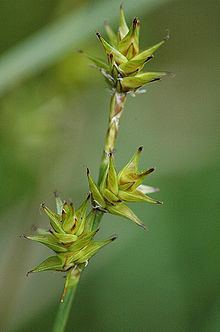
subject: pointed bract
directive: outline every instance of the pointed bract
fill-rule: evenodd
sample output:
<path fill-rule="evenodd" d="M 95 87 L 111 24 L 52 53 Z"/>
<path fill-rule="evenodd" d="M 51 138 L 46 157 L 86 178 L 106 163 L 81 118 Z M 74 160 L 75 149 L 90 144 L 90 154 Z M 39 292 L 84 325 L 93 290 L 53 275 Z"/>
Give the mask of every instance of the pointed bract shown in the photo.
<path fill-rule="evenodd" d="M 129 178 L 131 174 L 135 174 L 138 172 L 138 168 L 140 157 L 141 151 L 142 153 L 143 148 L 144 147 L 140 146 L 132 157 L 131 159 L 119 173 L 118 176 L 119 184 L 127 183 L 128 182 L 132 182 L 134 181 Z M 130 179 L 130 181 L 128 180 Z"/>
<path fill-rule="evenodd" d="M 62 213 L 62 227 L 64 231 L 69 233 L 70 232 L 74 232 L 75 226 L 76 228 L 77 220 L 75 217 L 74 209 L 72 204 L 68 204 L 66 201 L 63 206 Z"/>
<path fill-rule="evenodd" d="M 66 244 L 70 244 L 74 242 L 78 239 L 77 235 L 71 234 L 66 234 L 54 233 L 54 236 L 58 239 L 56 240 L 60 243 Z"/>
<path fill-rule="evenodd" d="M 62 271 L 63 269 L 63 263 L 61 259 L 57 256 L 51 256 L 44 261 L 29 272 L 30 273 L 37 272 L 41 272 L 45 271 L 52 270 Z"/>
<path fill-rule="evenodd" d="M 90 244 L 82 249 L 81 251 L 76 254 L 76 260 L 77 264 L 79 264 L 83 263 L 88 260 L 98 252 L 101 248 L 110 243 L 114 240 L 115 240 L 115 237 L 112 238 L 108 240 L 102 241 L 94 241 L 90 242 Z"/>
<path fill-rule="evenodd" d="M 131 202 L 135 202 L 142 201 L 155 204 L 161 204 L 161 202 L 150 197 L 144 194 L 141 191 L 135 190 L 131 192 L 121 191 L 119 191 L 119 198 L 123 201 Z"/>
<path fill-rule="evenodd" d="M 138 19 L 136 17 L 133 21 L 131 26 L 128 32 L 124 38 L 120 41 L 118 45 L 118 49 L 120 52 L 121 53 L 126 56 L 127 59 L 129 60 L 139 53 L 139 37 L 140 23 Z"/>
<path fill-rule="evenodd" d="M 113 204 L 113 205 L 117 203 L 117 202 L 121 202 L 120 198 L 113 193 L 113 192 L 106 188 L 103 191 L 103 197 L 108 201 L 107 203 Z"/>
<path fill-rule="evenodd" d="M 127 25 L 124 12 L 123 7 L 121 4 L 120 9 L 120 15 L 119 30 L 119 34 L 120 40 L 124 38 L 127 34 L 129 31 L 129 29 Z"/>
<path fill-rule="evenodd" d="M 145 226 L 140 220 L 133 212 L 130 208 L 129 208 L 123 203 L 119 203 L 119 204 L 112 206 L 108 206 L 108 211 L 113 214 L 121 216 L 130 220 L 137 224 L 137 225 L 142 227 L 145 228 Z"/>
<path fill-rule="evenodd" d="M 97 57 L 92 56 L 85 53 L 84 53 L 87 57 L 87 58 L 93 62 L 93 63 L 97 68 L 105 70 L 107 72 L 109 71 L 109 67 L 107 63 L 106 63 L 101 59 Z"/>
<path fill-rule="evenodd" d="M 40 243 L 43 244 L 54 251 L 59 253 L 60 252 L 65 252 L 68 250 L 60 243 L 58 243 L 58 242 L 54 236 L 50 233 L 48 231 L 48 234 L 43 235 L 29 236 L 25 236 L 26 238 Z"/>
<path fill-rule="evenodd" d="M 97 35 L 104 48 L 107 55 L 112 54 L 115 62 L 118 64 L 120 64 L 126 62 L 127 62 L 127 58 L 121 53 L 112 46 L 106 41 L 105 40 L 98 32 Z"/>
<path fill-rule="evenodd" d="M 140 88 L 148 83 L 154 82 L 159 80 L 163 77 L 167 75 L 167 73 L 165 72 L 147 72 L 145 73 L 140 74 L 130 77 L 125 77 L 121 79 L 120 78 L 120 83 L 122 92 L 127 92 L 132 90 L 136 90 Z"/>
<path fill-rule="evenodd" d="M 78 237 L 79 236 L 82 234 L 85 228 L 86 220 L 87 209 L 88 203 L 90 199 L 90 194 L 89 194 L 86 199 L 81 205 L 77 211 L 76 212 L 76 217 L 78 221 L 77 228 L 76 226 L 75 233 Z"/>
<path fill-rule="evenodd" d="M 96 204 L 103 208 L 105 208 L 105 201 L 102 196 L 95 182 L 91 176 L 89 171 L 87 168 L 87 174 L 89 185 L 89 186 L 91 193 L 93 199 Z"/>
<path fill-rule="evenodd" d="M 53 229 L 58 232 L 64 233 L 63 228 L 62 230 L 62 225 L 61 220 L 62 222 L 61 216 L 60 216 L 56 213 L 52 211 L 47 207 L 46 208 L 45 204 L 42 204 L 41 206 L 45 213 L 46 213 L 50 220 L 50 223 Z"/>
<path fill-rule="evenodd" d="M 113 158 L 113 154 L 111 153 L 110 152 L 109 159 L 109 166 L 107 178 L 107 187 L 110 191 L 116 195 L 118 194 L 118 182 L 117 175 L 115 167 Z"/>

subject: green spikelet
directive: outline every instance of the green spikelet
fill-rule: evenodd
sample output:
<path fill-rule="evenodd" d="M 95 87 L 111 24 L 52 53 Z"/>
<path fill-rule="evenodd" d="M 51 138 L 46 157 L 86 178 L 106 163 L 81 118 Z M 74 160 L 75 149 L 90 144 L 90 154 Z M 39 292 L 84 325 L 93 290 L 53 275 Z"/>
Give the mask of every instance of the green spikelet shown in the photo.
<path fill-rule="evenodd" d="M 66 272 L 73 267 L 84 267 L 89 259 L 99 251 L 104 246 L 113 241 L 115 237 L 109 239 L 104 241 L 95 241 L 94 238 L 98 230 L 93 231 L 91 212 L 87 217 L 87 208 L 90 197 L 90 195 L 88 195 L 79 208 L 76 211 L 71 203 L 63 202 L 56 193 L 55 195 L 57 212 L 52 211 L 44 205 L 42 207 L 46 214 L 50 218 L 51 228 L 49 231 L 39 230 L 39 235 L 25 236 L 27 239 L 39 242 L 55 252 L 57 256 L 51 256 L 30 271 L 31 272 L 38 272 L 50 270 L 54 270 Z M 104 201 L 104 198 L 100 198 Z"/>
<path fill-rule="evenodd" d="M 168 74 L 167 72 L 141 72 L 147 62 L 153 58 L 154 54 L 169 38 L 167 35 L 163 40 L 144 50 L 140 50 L 140 20 L 135 17 L 132 22 L 130 28 L 128 28 L 123 8 L 121 5 L 120 10 L 120 15 L 118 33 L 114 32 L 108 23 L 105 23 L 105 28 L 108 39 L 108 42 L 99 32 L 97 35 L 102 45 L 107 57 L 107 63 L 97 58 L 92 57 L 88 55 L 87 56 L 95 65 L 105 77 L 110 87 L 120 93 L 134 93 L 136 92 L 145 85 L 160 80 Z"/>

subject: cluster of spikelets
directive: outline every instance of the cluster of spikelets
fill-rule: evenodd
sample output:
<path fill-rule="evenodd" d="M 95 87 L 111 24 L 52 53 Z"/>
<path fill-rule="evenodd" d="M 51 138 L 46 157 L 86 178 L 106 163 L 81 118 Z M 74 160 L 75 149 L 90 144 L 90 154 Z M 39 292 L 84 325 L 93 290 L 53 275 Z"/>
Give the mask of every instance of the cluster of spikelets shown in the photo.
<path fill-rule="evenodd" d="M 96 57 L 88 56 L 88 57 L 102 73 L 105 77 L 111 89 L 113 89 L 121 93 L 131 93 L 138 92 L 145 84 L 160 80 L 160 79 L 168 74 L 167 72 L 146 72 L 142 73 L 141 71 L 146 63 L 153 58 L 155 51 L 170 37 L 167 36 L 160 42 L 143 51 L 140 51 L 139 42 L 140 21 L 135 17 L 129 29 L 125 19 L 123 8 L 121 6 L 120 11 L 120 22 L 117 34 L 112 30 L 108 23 L 105 24 L 106 32 L 108 36 L 108 42 L 102 37 L 100 33 L 96 33 L 104 49 L 107 56 L 108 63 L 107 63 Z"/>
<path fill-rule="evenodd" d="M 131 220 L 140 226 L 145 227 L 144 225 L 134 213 L 126 204 L 128 202 L 138 202 L 140 201 L 157 204 L 162 203 L 146 195 L 157 191 L 158 189 L 141 184 L 145 177 L 154 171 L 154 167 L 140 172 L 138 169 L 139 160 L 142 149 L 141 146 L 131 159 L 121 171 L 117 173 L 114 163 L 114 157 L 112 152 L 107 155 L 108 162 L 101 179 L 100 183 L 96 184 L 88 169 L 87 171 L 90 193 L 87 198 L 76 211 L 71 203 L 63 202 L 56 194 L 56 212 L 52 211 L 43 204 L 42 208 L 49 218 L 51 226 L 49 230 L 38 229 L 38 235 L 32 236 L 26 236 L 28 239 L 39 242 L 48 247 L 55 252 L 55 255 L 48 258 L 29 272 L 37 272 L 49 270 L 66 271 L 76 267 L 80 269 L 84 267 L 92 256 L 96 254 L 99 249 L 116 239 L 115 235 L 108 240 L 100 241 L 93 240 L 98 230 L 94 228 L 94 219 L 95 211 L 100 211 L 124 217 Z M 137 18 L 134 19 L 129 30 L 125 20 L 123 9 L 121 7 L 120 14 L 120 23 L 118 33 L 114 33 L 108 24 L 106 24 L 106 29 L 109 39 L 109 43 L 103 39 L 99 33 L 97 34 L 104 48 L 108 58 L 108 64 L 97 58 L 89 57 L 105 77 L 112 90 L 125 94 L 137 92 L 143 85 L 160 79 L 168 73 L 162 72 L 150 72 L 140 73 L 146 62 L 152 59 L 154 52 L 164 43 L 166 39 L 142 52 L 139 51 L 139 35 L 140 23 Z M 88 204 L 91 199 L 92 209 L 87 213 Z"/>
<path fill-rule="evenodd" d="M 153 172 L 155 168 L 150 168 L 144 171 L 139 172 L 138 167 L 141 152 L 143 148 L 139 147 L 137 151 L 131 159 L 117 175 L 117 172 L 114 163 L 114 157 L 112 153 L 109 154 L 108 159 L 108 164 L 100 182 L 100 185 L 96 185 L 88 169 L 88 176 L 89 186 L 93 201 L 93 206 L 96 208 L 106 212 L 124 217 L 131 220 L 140 226 L 145 227 L 144 225 L 129 207 L 124 202 L 145 202 L 157 204 L 161 204 L 161 202 L 150 197 L 147 194 L 157 191 L 158 189 L 144 185 L 142 183 L 146 176 Z"/>
<path fill-rule="evenodd" d="M 28 239 L 39 242 L 53 250 L 56 255 L 48 258 L 29 272 L 39 272 L 49 270 L 66 271 L 76 266 L 79 268 L 85 266 L 91 257 L 96 254 L 99 249 L 116 239 L 115 235 L 108 240 L 100 241 L 95 241 L 94 237 L 99 229 L 94 229 L 93 223 L 94 221 L 94 211 L 96 210 L 120 216 L 128 219 L 145 228 L 145 226 L 129 207 L 124 203 L 129 202 L 137 202 L 141 201 L 156 204 L 161 204 L 161 202 L 150 197 L 146 194 L 153 193 L 158 189 L 141 184 L 145 178 L 154 171 L 154 168 L 150 168 L 144 171 L 139 172 L 138 167 L 142 147 L 139 147 L 137 151 L 131 159 L 118 174 L 116 171 L 112 152 L 108 157 L 108 164 L 101 180 L 100 185 L 97 185 L 91 176 L 89 170 L 87 171 L 90 193 L 79 208 L 75 210 L 72 203 L 63 202 L 56 194 L 56 212 L 52 211 L 42 203 L 42 208 L 49 218 L 51 227 L 49 230 L 38 229 L 38 235 L 32 236 L 26 236 Z M 92 210 L 87 214 L 88 203 L 91 199 Z"/>

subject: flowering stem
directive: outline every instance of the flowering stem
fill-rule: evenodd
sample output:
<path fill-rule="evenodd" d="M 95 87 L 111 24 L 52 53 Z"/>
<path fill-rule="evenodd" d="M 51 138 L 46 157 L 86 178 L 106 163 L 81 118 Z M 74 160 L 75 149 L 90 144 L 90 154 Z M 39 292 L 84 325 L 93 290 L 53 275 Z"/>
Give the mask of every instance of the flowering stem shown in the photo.
<path fill-rule="evenodd" d="M 55 321 L 53 329 L 53 332 L 63 332 L 65 329 L 73 300 L 75 295 L 81 272 L 77 269 L 72 268 L 74 269 L 69 270 L 67 274 L 66 279 L 64 290 L 60 303 Z"/>
<path fill-rule="evenodd" d="M 99 184 L 103 174 L 107 166 L 108 160 L 108 155 L 110 152 L 114 152 L 115 144 L 119 128 L 119 124 L 120 118 L 123 112 L 124 105 L 126 100 L 126 94 L 116 92 L 111 96 L 110 107 L 109 122 L 105 141 L 105 145 L 100 167 L 99 174 Z M 72 303 L 76 292 L 77 286 L 79 282 L 81 273 L 78 269 L 71 269 L 67 274 L 64 290 L 58 310 L 53 330 L 53 332 L 63 332 L 67 323 Z M 93 225 L 93 229 L 97 229 L 101 221 L 103 214 L 101 211 L 93 210 L 93 214 L 94 220 Z"/>
<path fill-rule="evenodd" d="M 110 152 L 114 152 L 116 139 L 119 129 L 119 124 L 121 116 L 123 112 L 124 106 L 126 99 L 126 94 L 124 93 L 120 93 L 115 91 L 111 98 L 110 103 L 110 107 L 109 120 L 108 127 L 105 140 L 105 145 L 102 158 L 101 163 L 99 174 L 99 178 L 98 183 L 100 184 L 101 179 L 104 172 L 107 166 L 108 162 L 108 155 Z"/>
<path fill-rule="evenodd" d="M 120 93 L 116 91 L 115 91 L 111 98 L 110 103 L 110 108 L 109 119 L 108 128 L 106 133 L 105 144 L 103 153 L 100 167 L 99 172 L 98 184 L 100 184 L 103 175 L 105 171 L 108 164 L 108 154 L 112 152 L 114 152 L 116 140 L 119 129 L 120 119 L 123 112 L 124 107 L 126 100 L 127 94 L 125 93 Z M 95 217 L 93 227 L 93 229 L 97 229 L 101 221 L 104 212 L 100 212 L 95 215 Z"/>

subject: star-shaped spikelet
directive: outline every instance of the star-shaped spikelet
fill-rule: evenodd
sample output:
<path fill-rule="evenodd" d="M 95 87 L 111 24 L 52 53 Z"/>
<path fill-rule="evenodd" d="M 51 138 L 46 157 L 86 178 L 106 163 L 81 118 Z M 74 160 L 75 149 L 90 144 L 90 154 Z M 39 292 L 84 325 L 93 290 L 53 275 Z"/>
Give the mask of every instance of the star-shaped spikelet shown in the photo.
<path fill-rule="evenodd" d="M 49 218 L 51 227 L 49 230 L 38 230 L 39 235 L 29 236 L 24 236 L 28 239 L 39 242 L 43 244 L 55 252 L 55 255 L 48 258 L 29 272 L 39 272 L 49 270 L 61 271 L 65 272 L 72 268 L 76 267 L 80 268 L 85 266 L 91 257 L 95 255 L 102 247 L 113 241 L 116 237 L 114 236 L 107 240 L 101 241 L 95 241 L 94 238 L 98 230 L 92 230 L 93 227 L 91 215 L 87 215 L 87 206 L 90 196 L 83 202 L 79 209 L 75 210 L 72 203 L 63 202 L 56 194 L 56 204 L 57 208 L 56 213 L 52 211 L 42 203 L 42 208 Z"/>
<path fill-rule="evenodd" d="M 95 207 L 107 212 L 124 217 L 131 220 L 140 226 L 145 227 L 144 225 L 129 207 L 124 203 L 131 202 L 144 202 L 156 204 L 161 204 L 163 203 L 150 197 L 148 194 L 158 191 L 158 189 L 144 185 L 142 183 L 146 177 L 154 171 L 154 168 L 149 168 L 143 171 L 139 171 L 138 167 L 139 163 L 140 155 L 143 149 L 141 145 L 131 159 L 120 172 L 117 173 L 114 162 L 114 158 L 112 153 L 109 154 L 108 159 L 108 164 L 102 178 L 99 187 L 95 182 L 89 172 L 87 172 L 90 190 L 93 198 L 93 204 Z"/>
<path fill-rule="evenodd" d="M 102 73 L 105 77 L 110 87 L 120 93 L 136 92 L 146 84 L 159 80 L 168 74 L 167 72 L 141 72 L 147 62 L 151 60 L 154 56 L 155 51 L 161 46 L 162 46 L 169 37 L 168 35 L 160 42 L 142 51 L 140 50 L 139 41 L 140 23 L 139 19 L 135 17 L 129 29 L 127 24 L 122 6 L 120 7 L 120 21 L 118 31 L 117 33 L 114 32 L 108 23 L 105 23 L 105 27 L 108 38 L 108 41 L 103 38 L 98 31 L 97 35 L 104 49 L 107 58 L 107 62 L 95 57 L 89 56 L 88 57 Z"/>

